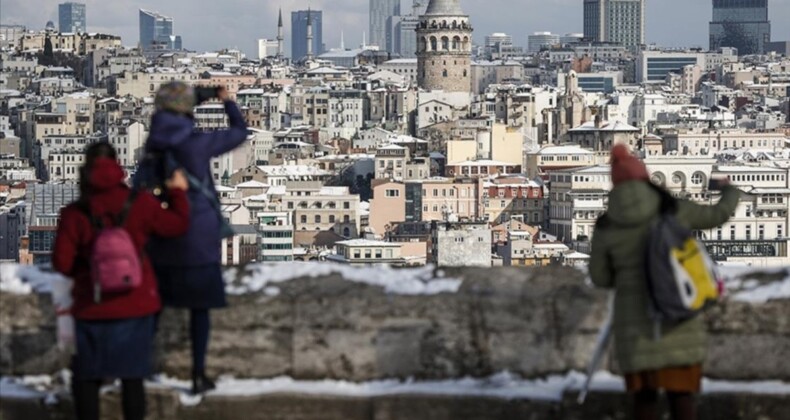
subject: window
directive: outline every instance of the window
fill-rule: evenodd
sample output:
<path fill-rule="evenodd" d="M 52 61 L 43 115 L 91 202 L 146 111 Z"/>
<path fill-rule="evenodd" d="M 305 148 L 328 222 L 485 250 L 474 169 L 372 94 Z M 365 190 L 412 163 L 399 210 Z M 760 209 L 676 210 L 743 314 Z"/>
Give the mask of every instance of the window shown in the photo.
<path fill-rule="evenodd" d="M 746 238 L 744 239 L 748 240 L 746 241 L 751 240 L 751 236 L 752 230 L 750 225 L 747 225 L 746 228 Z"/>
<path fill-rule="evenodd" d="M 382 258 L 382 250 L 380 249 L 376 249 L 375 252 L 375 258 L 380 259 Z"/>
<path fill-rule="evenodd" d="M 321 217 L 320 215 L 316 215 L 314 219 L 315 221 L 315 223 L 320 224 L 321 222 Z"/>
<path fill-rule="evenodd" d="M 386 198 L 387 197 L 399 197 L 399 190 L 389 190 L 389 189 L 385 191 Z"/>
<path fill-rule="evenodd" d="M 329 223 L 335 223 L 336 218 L 335 215 L 329 215 Z"/>
<path fill-rule="evenodd" d="M 350 209 L 350 202 L 344 202 L 343 204 L 343 208 L 346 209 Z"/>
<path fill-rule="evenodd" d="M 364 253 L 365 255 L 365 259 L 370 259 L 372 255 L 372 253 L 370 249 L 366 249 Z"/>
<path fill-rule="evenodd" d="M 361 256 L 361 251 L 359 249 L 355 249 L 353 254 L 355 259 L 359 259 Z"/>
<path fill-rule="evenodd" d="M 304 224 L 305 223 L 307 223 L 307 217 L 306 215 L 302 215 L 300 218 L 300 222 Z"/>

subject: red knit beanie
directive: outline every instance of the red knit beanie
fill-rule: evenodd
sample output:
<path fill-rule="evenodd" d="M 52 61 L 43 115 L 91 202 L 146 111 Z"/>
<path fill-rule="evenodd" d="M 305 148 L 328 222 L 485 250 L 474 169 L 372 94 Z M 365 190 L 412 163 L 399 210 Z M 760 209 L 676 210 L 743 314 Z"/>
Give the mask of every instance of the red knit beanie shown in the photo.
<path fill-rule="evenodd" d="M 611 169 L 612 183 L 616 186 L 627 181 L 640 180 L 649 181 L 650 177 L 646 167 L 643 162 L 633 156 L 625 145 L 619 144 L 612 149 L 611 156 Z"/>

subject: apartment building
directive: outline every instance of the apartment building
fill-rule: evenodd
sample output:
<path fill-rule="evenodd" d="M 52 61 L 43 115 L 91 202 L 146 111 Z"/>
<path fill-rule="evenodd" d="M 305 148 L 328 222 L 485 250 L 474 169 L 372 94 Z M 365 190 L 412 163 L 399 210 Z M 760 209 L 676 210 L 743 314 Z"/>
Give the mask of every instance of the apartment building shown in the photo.
<path fill-rule="evenodd" d="M 454 179 L 434 177 L 423 180 L 413 180 L 405 183 L 406 205 L 406 222 L 425 221 L 435 221 L 446 220 L 451 217 L 460 220 L 480 220 L 483 216 L 480 200 L 483 187 L 482 179 Z"/>
<path fill-rule="evenodd" d="M 592 166 L 584 168 L 553 172 L 549 175 L 550 183 L 549 212 L 549 232 L 565 243 L 571 243 L 575 241 L 586 241 L 592 236 L 597 218 L 606 211 L 608 193 L 611 188 L 610 166 Z"/>
<path fill-rule="evenodd" d="M 385 181 L 373 186 L 373 197 L 370 201 L 370 208 L 369 227 L 377 237 L 382 237 L 398 223 L 406 221 L 406 185 L 400 182 Z"/>
<path fill-rule="evenodd" d="M 564 145 L 562 146 L 547 146 L 535 151 L 529 151 L 525 152 L 525 162 L 524 166 L 526 175 L 530 179 L 534 179 L 538 177 L 546 177 L 549 173 L 559 170 L 565 170 L 596 165 L 598 160 L 594 152 L 576 145 Z"/>
<path fill-rule="evenodd" d="M 350 193 L 348 187 L 327 187 L 318 182 L 311 182 L 289 182 L 286 186 L 288 195 L 283 197 L 283 210 L 293 213 L 294 227 L 295 231 L 329 231 L 346 238 L 355 238 L 359 236 L 360 228 L 359 195 Z"/>
<path fill-rule="evenodd" d="M 700 130 L 680 131 L 669 132 L 662 135 L 664 152 L 676 152 L 682 155 L 712 155 L 718 152 L 728 149 L 779 150 L 787 147 L 789 140 L 783 132 L 749 131 L 738 129 L 704 129 Z"/>
<path fill-rule="evenodd" d="M 257 213 L 259 245 L 260 247 L 258 260 L 261 262 L 273 262 L 294 261 L 294 227 L 290 212 L 274 212 L 262 211 Z"/>
<path fill-rule="evenodd" d="M 536 226 L 541 226 L 544 221 L 544 202 L 543 187 L 532 181 L 522 176 L 506 176 L 483 182 L 482 204 L 484 217 L 491 223 L 502 223 L 514 219 Z"/>
<path fill-rule="evenodd" d="M 430 262 L 439 267 L 490 267 L 492 263 L 492 239 L 491 230 L 487 222 L 458 222 L 446 221 L 442 222 L 434 221 L 431 226 L 431 247 Z"/>
<path fill-rule="evenodd" d="M 359 239 L 341 241 L 336 243 L 336 254 L 331 254 L 326 257 L 327 261 L 354 266 L 371 266 L 376 265 L 399 266 L 403 266 L 405 262 L 401 255 L 401 249 L 402 245 L 398 243 Z"/>

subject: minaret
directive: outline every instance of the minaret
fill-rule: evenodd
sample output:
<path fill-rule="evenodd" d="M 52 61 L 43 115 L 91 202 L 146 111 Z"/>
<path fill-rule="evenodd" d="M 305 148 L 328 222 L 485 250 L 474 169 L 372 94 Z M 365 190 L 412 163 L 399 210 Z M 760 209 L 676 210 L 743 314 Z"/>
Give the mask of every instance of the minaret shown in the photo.
<path fill-rule="evenodd" d="M 425 14 L 421 16 L 417 31 L 418 85 L 422 88 L 428 90 L 440 90 L 448 92 L 471 92 L 471 57 L 472 29 L 468 15 L 464 14 L 458 0 L 430 0 Z"/>
<path fill-rule="evenodd" d="M 313 34 L 312 21 L 311 10 L 312 9 L 308 8 L 307 27 L 307 51 L 306 60 L 313 60 Z"/>
<path fill-rule="evenodd" d="M 279 12 L 278 24 L 277 41 L 278 42 L 277 57 L 278 61 L 282 61 L 284 54 L 284 32 L 282 14 L 282 10 L 280 7 Z"/>

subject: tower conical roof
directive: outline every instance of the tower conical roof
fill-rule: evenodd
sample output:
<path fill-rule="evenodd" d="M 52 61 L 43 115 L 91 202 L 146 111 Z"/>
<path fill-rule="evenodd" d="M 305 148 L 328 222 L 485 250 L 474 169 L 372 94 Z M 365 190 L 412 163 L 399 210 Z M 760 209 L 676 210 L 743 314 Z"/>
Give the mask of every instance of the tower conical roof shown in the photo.
<path fill-rule="evenodd" d="M 462 15 L 464 14 L 461 8 L 458 0 L 431 0 L 427 8 L 426 15 Z"/>

